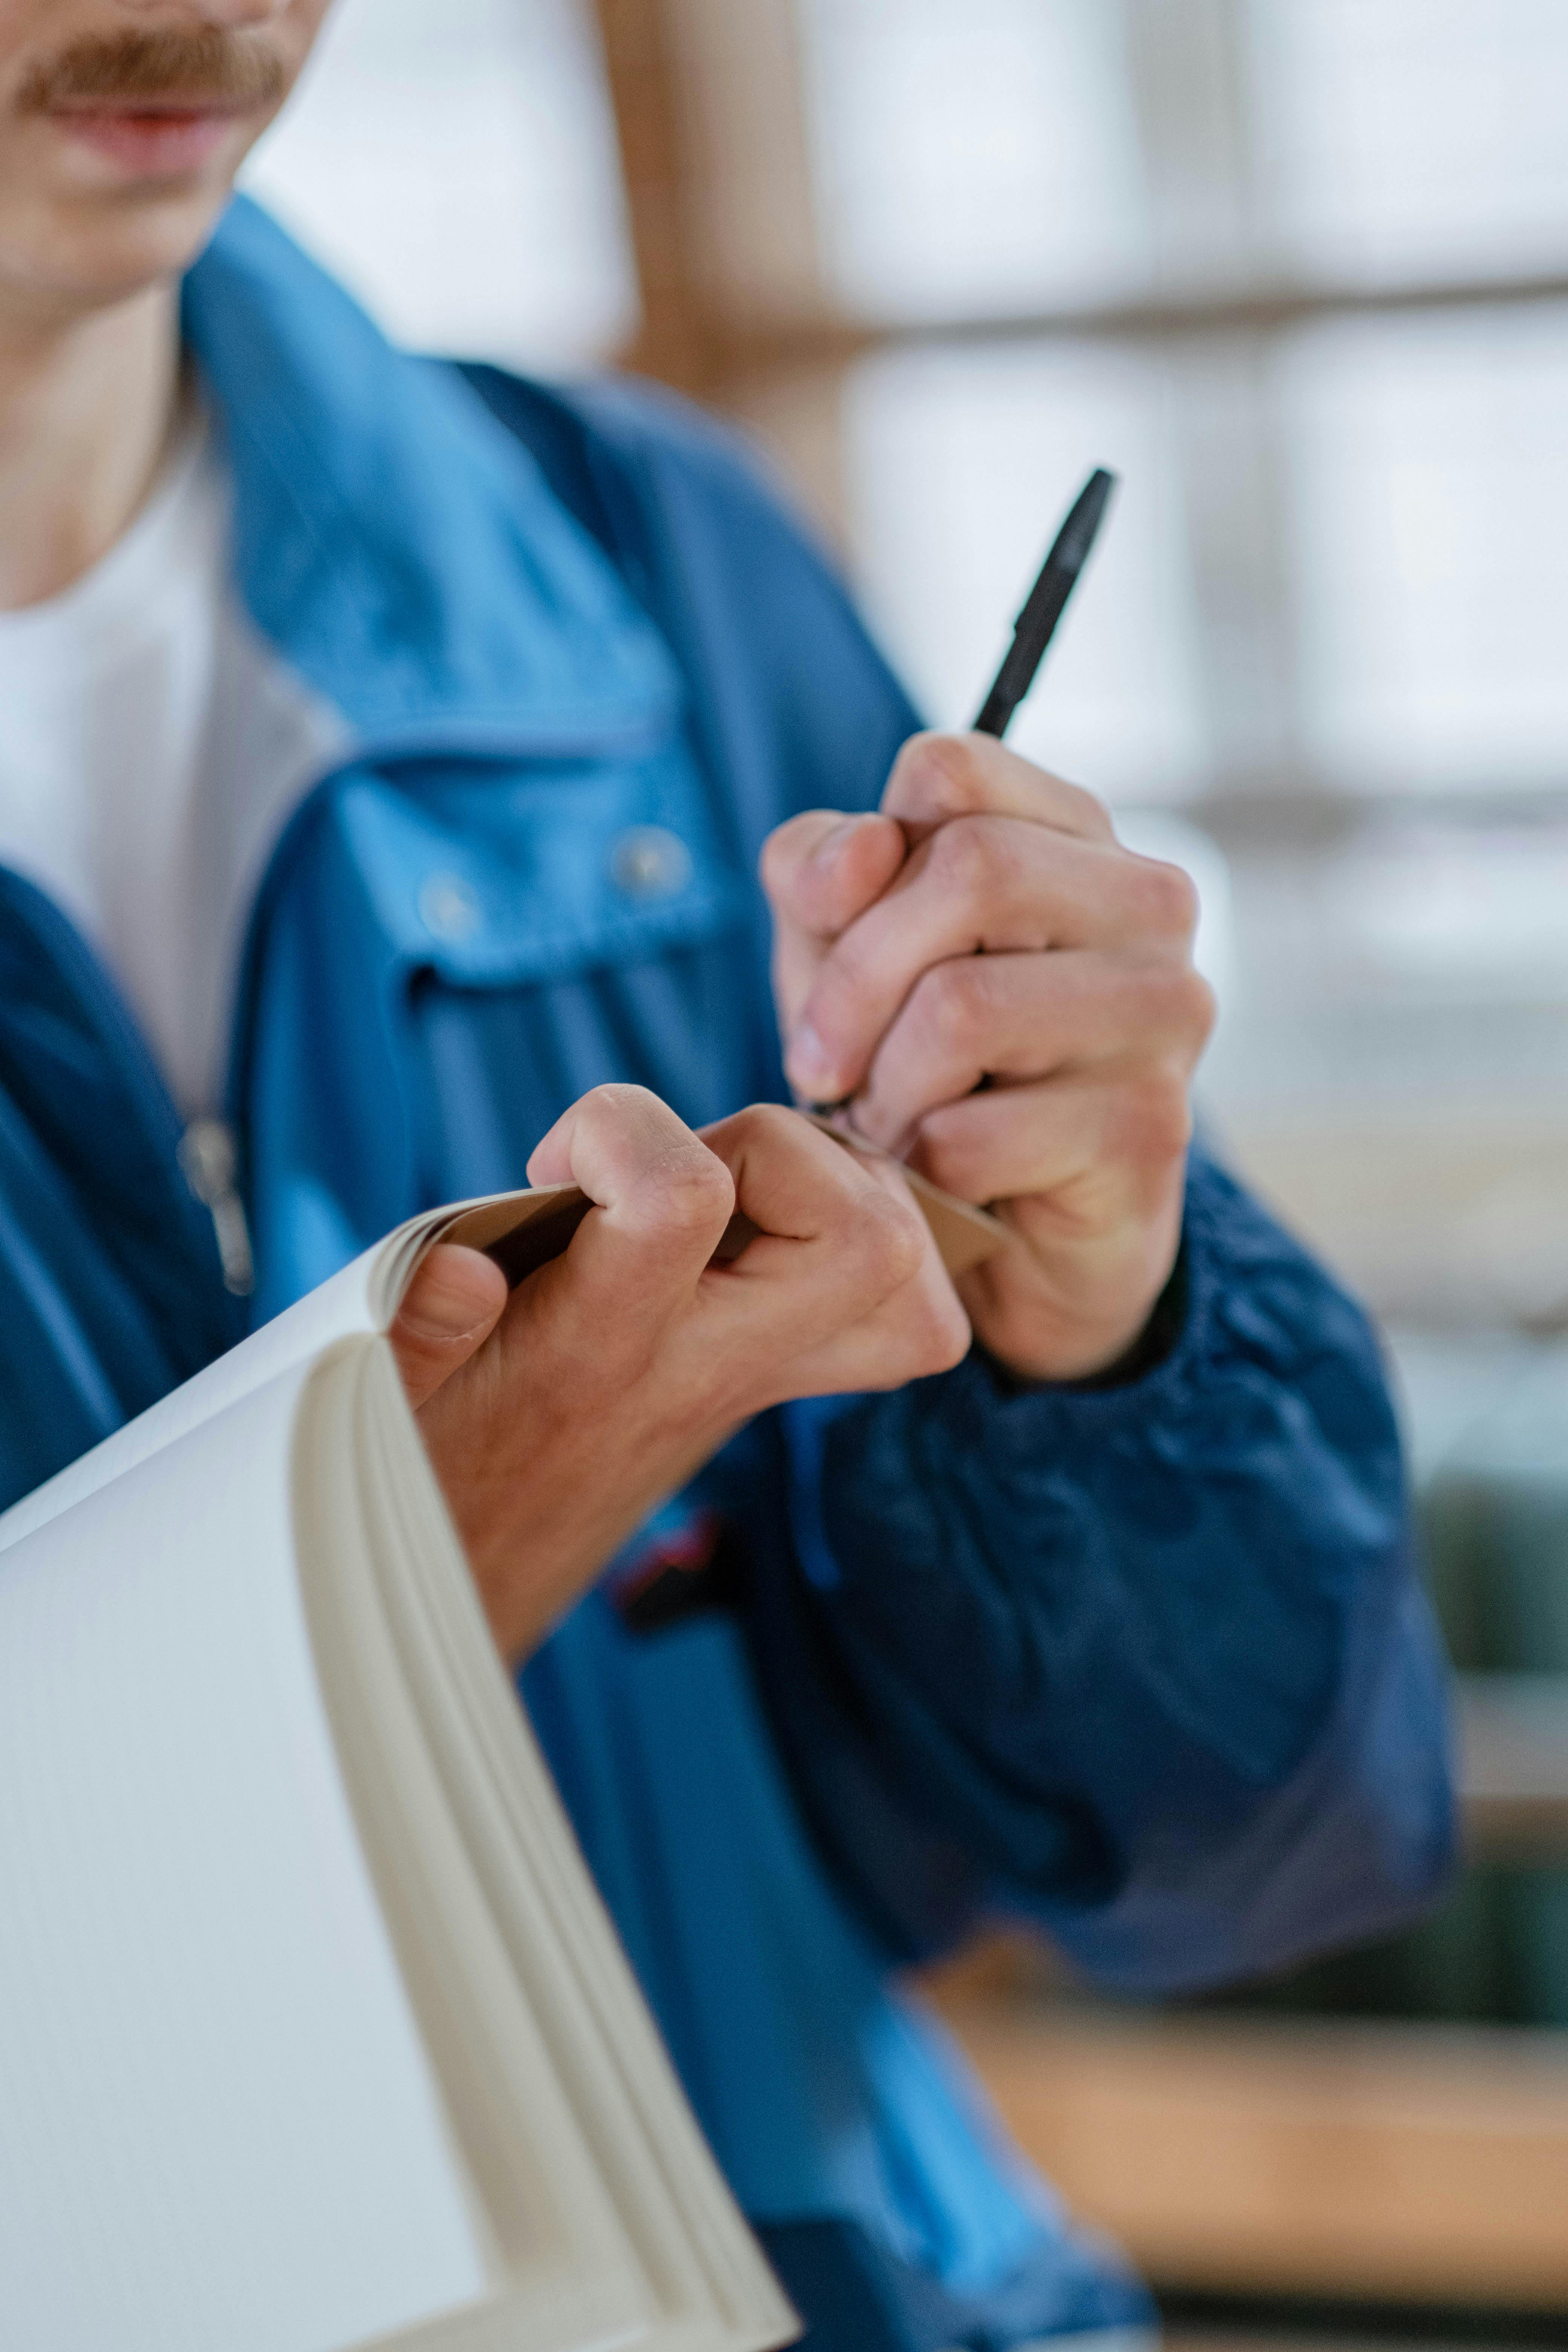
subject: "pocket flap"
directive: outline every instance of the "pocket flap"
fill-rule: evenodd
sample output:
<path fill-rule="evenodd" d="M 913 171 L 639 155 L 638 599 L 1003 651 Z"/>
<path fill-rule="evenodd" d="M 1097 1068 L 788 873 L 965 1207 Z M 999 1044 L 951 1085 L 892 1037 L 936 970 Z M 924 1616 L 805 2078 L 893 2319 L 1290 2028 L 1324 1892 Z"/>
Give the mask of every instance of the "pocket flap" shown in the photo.
<path fill-rule="evenodd" d="M 639 757 L 425 772 L 350 779 L 340 794 L 337 821 L 383 929 L 402 957 L 459 987 L 517 984 L 644 958 L 742 926 L 755 915 L 752 886 L 725 855 L 688 750 L 678 739 Z"/>

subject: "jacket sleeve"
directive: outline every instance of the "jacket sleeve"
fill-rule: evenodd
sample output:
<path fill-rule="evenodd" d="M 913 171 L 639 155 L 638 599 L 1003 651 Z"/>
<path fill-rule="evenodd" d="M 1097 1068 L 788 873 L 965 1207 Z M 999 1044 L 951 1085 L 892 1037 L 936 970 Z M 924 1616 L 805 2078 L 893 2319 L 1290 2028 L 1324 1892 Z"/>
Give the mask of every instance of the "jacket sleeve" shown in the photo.
<path fill-rule="evenodd" d="M 771 1713 L 816 1831 L 870 1922 L 900 1958 L 931 1954 L 989 1910 L 1030 1916 L 1095 1978 L 1128 1989 L 1165 1991 L 1276 1968 L 1310 1949 L 1388 1928 L 1426 1908 L 1449 1866 L 1453 1843 L 1444 1666 L 1417 1577 L 1395 1425 L 1369 1326 L 1326 1276 L 1210 1160 L 1194 1155 L 1184 1243 L 1184 1317 L 1173 1349 L 1153 1371 L 1122 1388 L 1010 1390 L 975 1352 L 953 1372 L 893 1394 L 786 1410 L 793 1559 L 775 1551 L 754 1592 L 753 1645 Z"/>

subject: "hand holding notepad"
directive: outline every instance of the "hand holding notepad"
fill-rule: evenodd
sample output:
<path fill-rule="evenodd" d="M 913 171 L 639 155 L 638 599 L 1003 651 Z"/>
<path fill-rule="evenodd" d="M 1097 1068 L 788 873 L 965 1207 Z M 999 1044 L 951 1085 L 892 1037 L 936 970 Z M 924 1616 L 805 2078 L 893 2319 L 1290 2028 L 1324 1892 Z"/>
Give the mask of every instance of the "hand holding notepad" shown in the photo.
<path fill-rule="evenodd" d="M 970 1337 L 942 1260 L 966 1263 L 1004 1238 L 991 1222 L 922 1188 L 923 1223 L 894 1163 L 822 1134 L 798 1114 L 764 1105 L 695 1135 L 649 1093 L 619 1087 L 598 1089 L 572 1108 L 534 1154 L 529 1172 L 545 1181 L 503 1234 L 492 1233 L 488 1211 L 457 1223 L 446 1239 L 487 1249 L 515 1286 L 489 1339 L 420 1406 L 420 1428 L 459 1530 L 497 1642 L 512 1657 L 530 1647 L 659 1499 L 681 1485 L 745 1418 L 789 1397 L 900 1385 L 957 1361 Z"/>

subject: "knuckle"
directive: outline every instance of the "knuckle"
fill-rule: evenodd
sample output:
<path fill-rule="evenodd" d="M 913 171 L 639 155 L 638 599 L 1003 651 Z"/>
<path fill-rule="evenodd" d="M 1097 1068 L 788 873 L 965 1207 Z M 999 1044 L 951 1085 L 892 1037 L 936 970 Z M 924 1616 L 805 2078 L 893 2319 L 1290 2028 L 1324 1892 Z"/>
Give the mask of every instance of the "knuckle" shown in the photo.
<path fill-rule="evenodd" d="M 1140 857 L 1137 881 L 1141 908 L 1152 929 L 1186 940 L 1195 931 L 1199 908 L 1197 889 L 1184 868 L 1164 861 Z"/>
<path fill-rule="evenodd" d="M 973 1338 L 968 1320 L 951 1286 L 922 1286 L 899 1309 L 894 1339 L 879 1384 L 890 1389 L 912 1381 L 932 1377 L 952 1369 L 967 1353 Z"/>
<path fill-rule="evenodd" d="M 1133 968 L 1130 1013 L 1145 1037 L 1173 1039 L 1199 1051 L 1213 1029 L 1217 1003 L 1211 987 L 1191 964 L 1161 955 Z"/>
<path fill-rule="evenodd" d="M 1218 1012 L 1217 999 L 1210 983 L 1191 965 L 1183 968 L 1177 992 L 1176 1014 L 1181 1032 L 1200 1052 L 1213 1033 Z"/>
<path fill-rule="evenodd" d="M 717 1221 L 719 1231 L 733 1208 L 734 1186 L 729 1170 L 657 1095 L 645 1087 L 612 1080 L 591 1089 L 579 1105 L 579 1116 L 604 1143 L 614 1137 L 626 1190 L 626 1203 L 638 1227 L 669 1237 L 701 1234 Z"/>
<path fill-rule="evenodd" d="M 1163 1067 L 1133 1090 L 1125 1107 L 1121 1125 L 1122 1147 L 1126 1157 L 1139 1168 L 1154 1173 L 1167 1169 L 1184 1153 L 1191 1140 L 1193 1124 L 1190 1102 L 1185 1084 L 1177 1072 Z"/>
<path fill-rule="evenodd" d="M 978 817 L 958 816 L 944 824 L 931 837 L 930 855 L 931 872 L 945 894 L 971 901 L 981 899 L 989 893 L 996 875 L 995 845 L 991 826 Z"/>
<path fill-rule="evenodd" d="M 770 1153 L 783 1149 L 798 1148 L 813 1131 L 805 1128 L 798 1113 L 778 1104 L 751 1104 L 734 1115 L 729 1125 L 735 1139 L 742 1150 L 754 1150 Z"/>
<path fill-rule="evenodd" d="M 1063 797 L 1065 814 L 1077 830 L 1090 838 L 1106 842 L 1115 841 L 1114 826 L 1108 809 L 1099 797 L 1083 787 L 1053 776 L 1051 782 Z"/>
<path fill-rule="evenodd" d="M 636 1115 L 655 1099 L 647 1089 L 625 1082 L 609 1081 L 602 1083 L 590 1089 L 582 1099 L 582 1110 L 608 1123 L 618 1123 L 628 1116 Z"/>
<path fill-rule="evenodd" d="M 925 1246 L 925 1229 L 917 1209 L 907 1194 L 896 1193 L 874 1183 L 858 1199 L 854 1217 L 854 1242 L 866 1286 L 884 1297 L 911 1280 L 922 1263 Z"/>
<path fill-rule="evenodd" d="M 733 1179 L 724 1163 L 695 1139 L 693 1148 L 675 1147 L 650 1166 L 647 1179 L 649 1222 L 667 1235 L 697 1237 L 720 1233 L 732 1213 L 735 1198 Z"/>
<path fill-rule="evenodd" d="M 906 741 L 895 762 L 889 787 L 889 796 L 901 800 L 907 797 L 929 814 L 953 814 L 984 806 L 986 795 L 984 779 L 973 744 L 964 737 L 927 730 Z"/>
<path fill-rule="evenodd" d="M 951 960 L 929 969 L 918 982 L 910 1002 L 910 1014 L 917 1025 L 922 1044 L 944 1055 L 961 1056 L 973 1045 L 984 1023 L 985 1010 L 983 958 Z"/>

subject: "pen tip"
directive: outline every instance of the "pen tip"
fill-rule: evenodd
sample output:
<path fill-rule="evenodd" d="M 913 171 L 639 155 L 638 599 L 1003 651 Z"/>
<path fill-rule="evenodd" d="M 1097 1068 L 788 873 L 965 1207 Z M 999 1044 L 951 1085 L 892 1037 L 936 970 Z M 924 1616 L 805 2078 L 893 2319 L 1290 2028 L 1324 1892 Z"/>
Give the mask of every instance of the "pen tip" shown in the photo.
<path fill-rule="evenodd" d="M 1099 528 L 1106 506 L 1119 478 L 1113 471 L 1104 467 L 1094 468 L 1068 516 L 1058 543 L 1057 560 L 1075 569 L 1082 564 Z"/>

